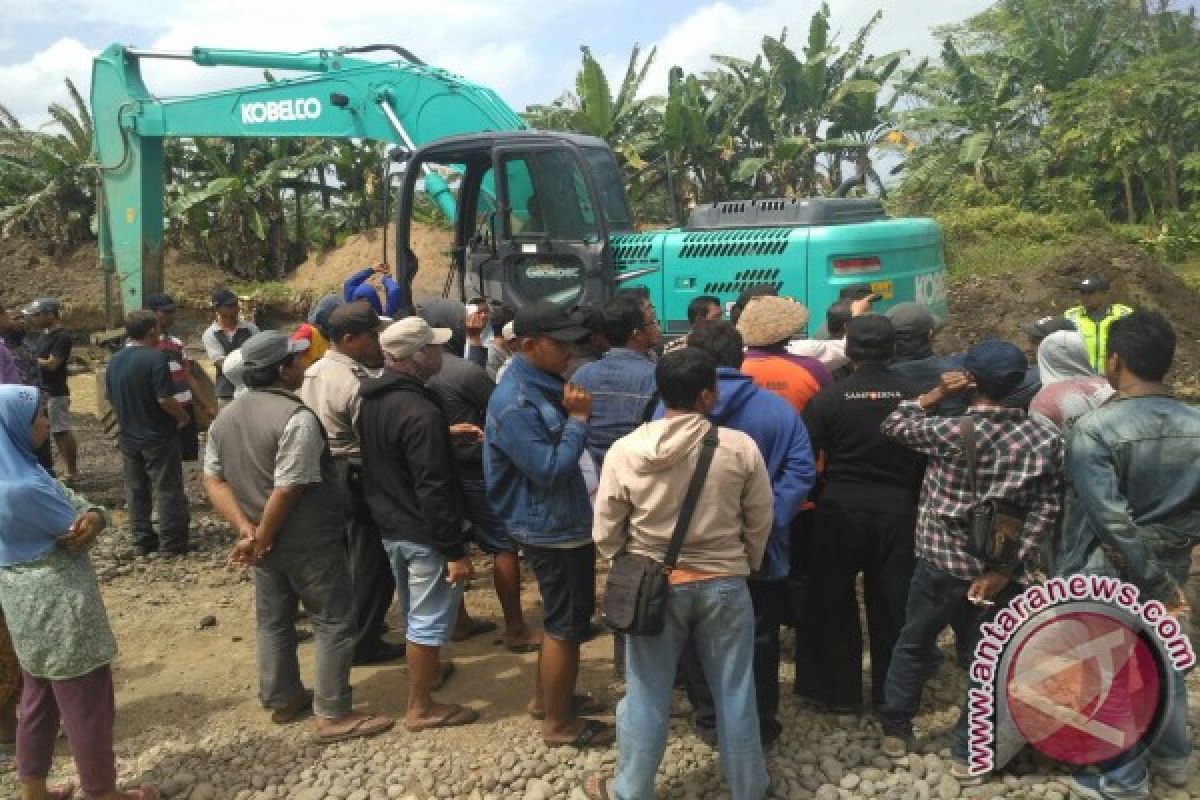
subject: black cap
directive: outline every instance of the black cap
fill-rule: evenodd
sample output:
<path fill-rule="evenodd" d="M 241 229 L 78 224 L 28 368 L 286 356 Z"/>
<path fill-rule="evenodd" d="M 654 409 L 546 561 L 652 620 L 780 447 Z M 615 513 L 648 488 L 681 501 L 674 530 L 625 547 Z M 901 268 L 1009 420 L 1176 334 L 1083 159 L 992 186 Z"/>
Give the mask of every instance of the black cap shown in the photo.
<path fill-rule="evenodd" d="M 563 307 L 548 301 L 537 301 L 523 305 L 518 309 L 514 322 L 514 329 L 517 336 L 545 336 L 561 341 L 574 343 L 588 337 L 592 331 L 585 325 L 582 313 L 576 312 L 569 312 Z"/>
<path fill-rule="evenodd" d="M 241 346 L 242 364 L 244 370 L 257 369 L 278 364 L 291 354 L 307 350 L 311 344 L 307 339 L 291 340 L 288 335 L 278 331 L 263 331 L 251 337 Z"/>
<path fill-rule="evenodd" d="M 368 301 L 357 301 L 340 305 L 331 312 L 328 319 L 328 326 L 332 337 L 338 337 L 349 334 L 363 333 L 380 329 L 384 323 Z"/>
<path fill-rule="evenodd" d="M 24 315 L 34 315 L 44 313 L 61 313 L 61 305 L 57 299 L 51 298 L 39 298 L 28 304 L 23 310 Z"/>
<path fill-rule="evenodd" d="M 147 297 L 144 304 L 147 310 L 168 312 L 175 311 L 177 307 L 175 301 L 168 295 L 164 293 L 154 293 Z"/>
<path fill-rule="evenodd" d="M 1089 292 L 1102 291 L 1110 289 L 1110 280 L 1101 276 L 1088 276 L 1077 282 L 1074 288 L 1078 291 L 1083 292 Z"/>
<path fill-rule="evenodd" d="M 221 288 L 213 291 L 211 297 L 211 303 L 213 308 L 217 308 L 233 304 L 238 302 L 238 296 L 227 288 Z"/>
<path fill-rule="evenodd" d="M 886 316 L 875 314 L 865 314 L 850 319 L 846 326 L 846 339 L 848 347 L 852 345 L 864 348 L 876 348 L 894 343 L 895 333 L 893 324 Z"/>
<path fill-rule="evenodd" d="M 1042 339 L 1055 332 L 1076 330 L 1074 323 L 1064 317 L 1056 316 L 1047 316 L 1021 326 L 1022 331 L 1034 338 Z"/>

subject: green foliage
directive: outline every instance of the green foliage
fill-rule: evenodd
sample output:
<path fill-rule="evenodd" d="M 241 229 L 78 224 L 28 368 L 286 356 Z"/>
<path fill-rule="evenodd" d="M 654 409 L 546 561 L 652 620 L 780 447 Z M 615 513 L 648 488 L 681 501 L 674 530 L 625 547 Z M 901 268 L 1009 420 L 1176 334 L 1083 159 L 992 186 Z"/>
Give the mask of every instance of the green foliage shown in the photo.
<path fill-rule="evenodd" d="M 993 274 L 1017 270 L 1043 262 L 1065 247 L 1084 238 L 1108 234 L 1109 226 L 1101 213 L 1095 211 L 1064 214 L 1030 212 L 1003 205 L 940 212 L 935 214 L 944 231 L 947 264 L 951 274 Z"/>

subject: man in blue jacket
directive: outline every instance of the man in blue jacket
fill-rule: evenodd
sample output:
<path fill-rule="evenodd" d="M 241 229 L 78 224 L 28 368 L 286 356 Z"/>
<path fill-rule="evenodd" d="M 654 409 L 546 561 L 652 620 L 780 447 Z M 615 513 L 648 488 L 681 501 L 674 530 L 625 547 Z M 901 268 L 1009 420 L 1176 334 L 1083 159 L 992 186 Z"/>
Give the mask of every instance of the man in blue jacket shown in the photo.
<path fill-rule="evenodd" d="M 594 698 L 575 695 L 581 645 L 589 636 L 595 601 L 595 549 L 592 538 L 592 509 L 579 463 L 585 456 L 585 441 L 592 397 L 584 390 L 563 380 L 572 355 L 572 344 L 590 335 L 580 316 L 549 302 L 539 301 L 522 306 L 513 322 L 519 348 L 489 400 L 485 427 L 484 470 L 488 502 L 508 525 L 509 534 L 520 546 L 535 575 L 543 603 L 543 639 L 534 698 L 528 711 L 537 718 L 543 718 L 543 737 L 548 746 L 607 746 L 615 740 L 614 727 L 578 715 L 598 708 Z"/>
<path fill-rule="evenodd" d="M 402 309 L 405 300 L 403 287 L 392 278 L 389 265 L 382 261 L 372 266 L 359 271 L 347 278 L 343 284 L 343 299 L 347 304 L 362 300 L 367 301 L 378 315 L 395 318 Z M 386 304 L 381 304 L 378 291 L 369 280 L 375 274 L 381 275 L 386 297 Z"/>
<path fill-rule="evenodd" d="M 708 416 L 713 423 L 749 434 L 759 447 L 771 477 L 774 506 L 774 520 L 761 568 L 748 581 L 755 614 L 755 639 L 754 668 L 758 710 L 763 746 L 768 748 L 778 737 L 782 729 L 777 717 L 779 698 L 780 629 L 787 600 L 786 581 L 790 568 L 791 524 L 815 483 L 816 473 L 813 452 L 805 426 L 790 404 L 780 396 L 759 386 L 739 369 L 744 349 L 742 337 L 730 322 L 713 321 L 697 326 L 689 335 L 688 346 L 709 353 L 718 363 L 718 402 Z M 706 737 L 716 724 L 709 691 L 692 659 L 685 655 L 684 668 L 692 703 L 696 710 L 696 725 Z"/>

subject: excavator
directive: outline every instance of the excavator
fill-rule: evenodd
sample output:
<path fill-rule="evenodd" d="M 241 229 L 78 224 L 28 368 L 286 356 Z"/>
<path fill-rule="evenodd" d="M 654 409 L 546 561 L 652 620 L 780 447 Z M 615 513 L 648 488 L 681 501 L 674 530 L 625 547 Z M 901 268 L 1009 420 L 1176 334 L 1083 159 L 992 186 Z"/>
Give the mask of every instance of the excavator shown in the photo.
<path fill-rule="evenodd" d="M 880 308 L 901 301 L 923 302 L 940 318 L 946 312 L 945 272 L 941 230 L 932 218 L 889 218 L 878 199 L 839 196 L 726 201 L 696 206 L 683 226 L 642 232 L 636 228 L 616 158 L 602 138 L 533 129 L 492 90 L 425 62 L 398 45 L 373 45 L 288 53 L 202 48 L 182 52 L 146 50 L 114 44 L 95 57 L 91 89 L 95 156 L 99 169 L 99 253 L 106 284 L 117 281 L 124 310 L 140 308 L 145 295 L 163 289 L 163 140 L 168 137 L 335 137 L 391 143 L 390 157 L 402 172 L 396 207 L 395 278 L 409 288 L 419 265 L 409 244 L 414 209 L 424 192 L 455 226 L 447 291 L 512 307 L 543 298 L 568 306 L 598 307 L 619 288 L 639 288 L 650 294 L 668 336 L 687 332 L 687 304 L 698 295 L 712 295 L 728 306 L 746 288 L 764 283 L 807 304 L 818 321 L 837 299 L 869 291 L 881 296 Z M 264 83 L 182 97 L 157 97 L 145 88 L 142 63 L 162 59 L 186 61 L 200 67 L 242 67 L 265 71 Z M 387 52 L 389 61 L 364 57 Z"/>

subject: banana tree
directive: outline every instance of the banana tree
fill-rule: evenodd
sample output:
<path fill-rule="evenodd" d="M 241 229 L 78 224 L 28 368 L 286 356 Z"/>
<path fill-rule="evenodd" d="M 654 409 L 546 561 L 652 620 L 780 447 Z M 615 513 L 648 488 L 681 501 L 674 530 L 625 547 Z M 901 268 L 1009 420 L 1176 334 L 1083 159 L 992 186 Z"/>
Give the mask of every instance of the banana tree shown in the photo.
<path fill-rule="evenodd" d="M 47 109 L 58 131 L 35 131 L 22 128 L 16 118 L 6 109 L 0 109 L 0 183 L 10 187 L 6 204 L 0 208 L 0 232 L 7 233 L 20 227 L 50 239 L 58 252 L 67 252 L 80 242 L 91 237 L 95 213 L 95 168 L 91 155 L 92 123 L 86 104 L 71 80 L 67 78 L 66 85 L 72 108 L 55 102 Z"/>

